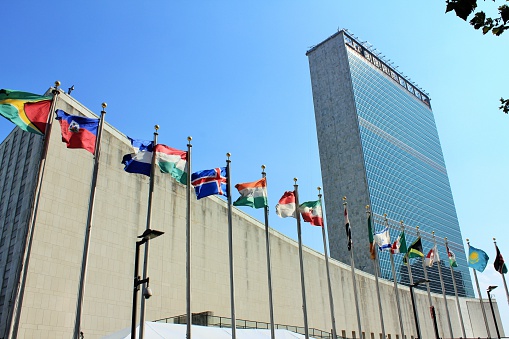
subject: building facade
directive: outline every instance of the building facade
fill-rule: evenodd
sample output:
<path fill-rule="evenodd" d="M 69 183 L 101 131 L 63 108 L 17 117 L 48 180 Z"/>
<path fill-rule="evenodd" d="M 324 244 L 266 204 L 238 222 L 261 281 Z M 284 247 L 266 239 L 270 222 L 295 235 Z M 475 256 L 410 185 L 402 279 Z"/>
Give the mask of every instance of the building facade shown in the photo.
<path fill-rule="evenodd" d="M 26 243 L 27 226 L 32 209 L 31 209 L 40 156 L 42 148 L 42 137 L 35 134 L 26 133 L 17 127 L 0 145 L 0 157 L 1 161 L 0 172 L 0 225 L 2 225 L 0 236 L 0 277 L 1 281 L 0 298 L 0 334 L 11 320 L 13 303 L 16 294 L 21 271 L 21 265 Z"/>
<path fill-rule="evenodd" d="M 429 96 L 399 73 L 372 50 L 346 31 L 340 31 L 306 52 L 309 61 L 326 209 L 328 213 L 331 256 L 343 262 L 350 263 L 350 257 L 344 236 L 343 205 L 342 197 L 346 196 L 354 246 L 354 259 L 357 267 L 373 274 L 373 266 L 365 245 L 368 239 L 365 206 L 370 205 L 372 213 L 379 216 L 387 214 L 391 237 L 394 241 L 401 231 L 401 225 L 412 225 L 405 228 L 407 246 L 417 238 L 417 225 L 420 233 L 425 254 L 434 246 L 432 232 L 436 232 L 437 245 L 441 258 L 448 260 L 443 238 L 448 237 L 449 247 L 456 255 L 458 266 L 455 270 L 461 272 L 464 295 L 470 296 L 474 295 L 458 220 Z M 380 253 L 380 273 L 383 278 L 392 279 L 392 272 L 388 253 Z M 400 282 L 410 281 L 401 267 L 401 256 L 396 256 L 396 273 Z M 383 218 L 375 218 L 375 230 L 380 231 L 385 225 Z M 424 277 L 416 274 L 414 280 Z M 450 278 L 445 284 L 452 286 Z"/>
<path fill-rule="evenodd" d="M 57 124 L 50 135 L 32 240 L 27 239 L 28 222 L 33 211 L 34 186 L 41 154 L 42 138 L 15 128 L 0 145 L 3 165 L 0 169 L 1 208 L 0 213 L 0 263 L 2 284 L 0 318 L 0 338 L 14 338 L 12 328 L 17 327 L 17 338 L 69 338 L 73 335 L 94 156 L 83 149 L 66 149 Z M 148 177 L 124 172 L 121 162 L 124 155 L 133 151 L 128 138 L 106 122 L 102 136 L 94 215 L 91 227 L 88 265 L 83 302 L 81 329 L 86 339 L 95 339 L 130 326 L 131 320 L 135 245 L 139 235 L 145 232 L 149 183 Z M 153 197 L 152 228 L 166 233 L 151 242 L 148 274 L 153 295 L 146 303 L 146 320 L 151 321 L 186 314 L 186 187 L 165 174 L 156 173 Z M 230 314 L 230 294 L 228 238 L 228 208 L 225 200 L 216 195 L 191 202 L 191 312 L 229 318 Z M 269 312 L 265 236 L 265 225 L 234 207 L 232 218 L 236 316 L 239 325 L 269 321 Z M 274 314 L 275 324 L 295 326 L 302 333 L 303 320 L 298 242 L 270 229 Z M 327 332 L 331 329 L 325 261 L 323 254 L 304 247 L 303 256 L 309 327 Z M 347 264 L 331 259 L 330 268 L 337 333 L 346 338 L 359 338 L 351 271 Z M 356 271 L 362 338 L 380 338 L 382 330 L 379 315 L 374 276 L 365 272 Z M 385 333 L 396 339 L 401 338 L 398 314 L 394 306 L 395 292 L 392 282 L 380 279 L 381 304 L 383 309 Z M 460 309 L 465 321 L 467 337 L 486 337 L 486 330 L 478 299 L 460 297 Z M 449 296 L 446 304 L 440 294 L 432 293 L 431 297 L 436 309 L 440 337 L 449 337 L 445 308 L 449 308 L 455 338 L 461 336 L 459 314 L 454 298 Z M 434 338 L 427 295 L 424 291 L 414 291 L 423 339 Z M 416 337 L 409 288 L 399 284 L 403 323 L 406 339 L 412 339 Z M 60 92 L 57 107 L 70 114 L 97 117 L 92 112 L 64 92 Z M 19 303 L 20 273 L 24 267 L 27 273 L 23 291 L 23 302 Z M 19 308 L 19 322 L 12 321 L 16 304 Z M 30 246 L 28 266 L 22 256 L 28 252 L 28 242 Z M 493 320 L 489 318 L 492 334 L 494 330 Z"/>

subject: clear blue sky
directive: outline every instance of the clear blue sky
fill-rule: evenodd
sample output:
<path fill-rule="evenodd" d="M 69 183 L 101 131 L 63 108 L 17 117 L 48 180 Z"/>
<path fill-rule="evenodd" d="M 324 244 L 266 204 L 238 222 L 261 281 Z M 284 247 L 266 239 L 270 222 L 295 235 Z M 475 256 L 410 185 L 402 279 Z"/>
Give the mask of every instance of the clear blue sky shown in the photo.
<path fill-rule="evenodd" d="M 267 166 L 270 205 L 274 206 L 285 190 L 292 190 L 293 177 L 299 177 L 300 200 L 315 200 L 321 180 L 310 80 L 306 50 L 342 28 L 346 28 L 361 39 L 369 41 L 405 74 L 430 94 L 463 236 L 471 239 L 471 245 L 486 250 L 492 263 L 495 255 L 492 237 L 496 237 L 501 250 L 509 262 L 509 237 L 506 205 L 509 186 L 508 173 L 509 117 L 497 109 L 500 96 L 509 97 L 507 65 L 498 66 L 509 54 L 509 32 L 500 37 L 484 36 L 451 13 L 445 14 L 445 0 L 427 1 L 261 1 L 89 1 L 85 2 L 61 1 L 9 1 L 2 6 L 3 45 L 0 87 L 42 93 L 58 79 L 64 90 L 74 84 L 73 97 L 98 114 L 101 102 L 108 102 L 106 120 L 122 132 L 136 138 L 152 139 L 153 125 L 160 124 L 159 142 L 184 150 L 187 136 L 193 136 L 193 170 L 224 166 L 226 152 L 232 153 L 232 183 L 251 181 L 259 179 L 262 163 Z M 484 298 L 487 285 L 499 285 L 495 292 L 503 318 L 509 319 L 509 308 L 500 276 L 490 266 L 479 276 Z M 306 224 L 303 229 L 303 243 L 322 252 L 321 231 Z M 271 208 L 271 226 L 296 239 L 295 222 L 277 217 Z M 0 140 L 13 128 L 7 120 L 0 120 Z M 262 212 L 245 208 L 246 212 L 262 220 Z M 504 328 L 509 333 L 509 320 L 505 320 Z M 491 2 L 479 3 L 491 8 Z"/>

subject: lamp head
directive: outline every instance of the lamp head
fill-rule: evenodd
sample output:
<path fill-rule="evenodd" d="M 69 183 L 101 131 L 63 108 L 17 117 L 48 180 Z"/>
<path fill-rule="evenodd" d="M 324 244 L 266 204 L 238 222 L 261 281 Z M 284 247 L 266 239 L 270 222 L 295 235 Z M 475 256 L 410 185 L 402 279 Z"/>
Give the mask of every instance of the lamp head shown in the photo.
<path fill-rule="evenodd" d="M 138 236 L 138 238 L 142 238 L 144 240 L 149 240 L 157 237 L 163 234 L 164 234 L 164 232 L 156 230 L 148 229 L 146 229 L 142 235 Z"/>
<path fill-rule="evenodd" d="M 499 286 L 489 286 L 487 290 L 488 294 L 489 293 L 493 290 L 497 288 Z"/>
<path fill-rule="evenodd" d="M 412 284 L 412 286 L 415 286 L 413 287 L 420 285 L 420 284 L 429 282 L 429 280 L 425 279 L 421 279 L 417 281 Z"/>

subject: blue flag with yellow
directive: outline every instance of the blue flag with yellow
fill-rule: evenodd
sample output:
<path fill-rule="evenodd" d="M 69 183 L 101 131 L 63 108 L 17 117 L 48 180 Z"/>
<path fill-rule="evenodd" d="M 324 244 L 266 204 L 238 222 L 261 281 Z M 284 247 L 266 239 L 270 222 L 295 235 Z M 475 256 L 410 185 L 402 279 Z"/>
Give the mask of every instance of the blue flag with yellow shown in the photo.
<path fill-rule="evenodd" d="M 483 251 L 479 249 L 469 246 L 468 266 L 480 272 L 484 271 L 487 265 L 489 258 L 487 254 Z"/>

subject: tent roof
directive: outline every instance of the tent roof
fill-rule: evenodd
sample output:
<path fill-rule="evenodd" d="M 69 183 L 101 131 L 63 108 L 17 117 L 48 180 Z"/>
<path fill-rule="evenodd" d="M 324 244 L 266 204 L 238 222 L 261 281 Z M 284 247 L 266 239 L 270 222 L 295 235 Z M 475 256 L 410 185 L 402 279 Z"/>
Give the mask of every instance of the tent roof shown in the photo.
<path fill-rule="evenodd" d="M 180 339 L 186 339 L 186 335 L 187 325 L 183 324 L 173 324 L 157 322 L 145 322 L 145 330 L 144 337 L 148 339 L 159 339 L 163 338 Z M 231 339 L 231 328 L 211 327 L 192 325 L 192 337 L 195 339 Z M 239 339 L 270 339 L 271 335 L 270 330 L 264 329 L 236 329 L 236 337 Z M 298 334 L 287 330 L 279 329 L 275 329 L 276 339 L 303 339 L 304 335 Z M 127 339 L 131 338 L 131 329 L 130 327 L 103 337 L 102 339 Z"/>

